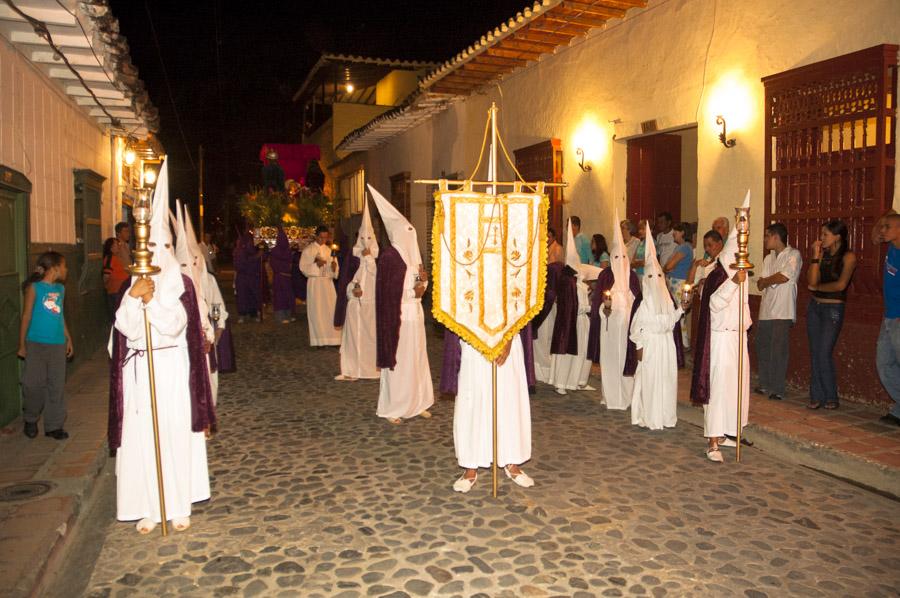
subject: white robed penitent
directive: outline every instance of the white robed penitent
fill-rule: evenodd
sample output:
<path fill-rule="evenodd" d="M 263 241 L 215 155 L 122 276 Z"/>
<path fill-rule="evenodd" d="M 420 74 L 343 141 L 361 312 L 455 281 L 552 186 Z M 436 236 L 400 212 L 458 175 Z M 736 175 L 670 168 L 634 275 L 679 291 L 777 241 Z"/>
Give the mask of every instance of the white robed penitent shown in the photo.
<path fill-rule="evenodd" d="M 379 248 L 372 224 L 367 201 L 366 200 L 356 242 L 352 250 L 354 255 L 360 260 L 359 267 L 346 289 L 338 289 L 346 294 L 348 300 L 345 321 L 343 326 L 340 353 L 341 379 L 376 379 L 380 377 L 376 362 L 376 305 L 375 300 L 376 264 Z M 357 290 L 363 294 L 358 297 L 354 294 Z M 362 255 L 367 248 L 369 255 Z"/>
<path fill-rule="evenodd" d="M 153 299 L 145 306 L 140 298 L 135 298 L 126 293 L 116 314 L 115 328 L 126 337 L 128 352 L 123 368 L 123 401 L 122 440 L 116 456 L 117 493 L 117 520 L 130 521 L 148 518 L 160 523 L 157 475 L 152 422 L 144 321 L 144 309 L 149 317 L 153 338 L 159 435 L 167 519 L 189 518 L 192 503 L 210 499 L 205 434 L 192 432 L 191 402 L 189 384 L 190 362 L 186 337 L 187 315 L 180 301 L 184 288 L 180 266 L 172 250 L 172 238 L 169 226 L 167 164 L 163 163 L 154 194 L 150 241 L 154 244 L 153 264 L 162 269 L 153 279 L 156 287 Z"/>
<path fill-rule="evenodd" d="M 405 419 L 417 416 L 428 410 L 434 403 L 432 382 L 427 352 L 427 342 L 421 298 L 416 296 L 415 288 L 419 283 L 419 268 L 422 264 L 415 228 L 408 221 L 392 204 L 370 185 L 367 185 L 384 224 L 392 246 L 398 251 L 406 266 L 401 303 L 400 325 L 395 365 L 393 369 L 385 368 L 380 369 L 380 387 L 376 415 L 389 419 Z"/>
<path fill-rule="evenodd" d="M 743 428 L 748 423 L 750 396 L 750 370 L 746 330 L 750 328 L 752 321 L 749 307 L 747 285 L 740 286 L 731 279 L 737 271 L 730 268 L 736 261 L 735 255 L 738 250 L 737 227 L 732 227 L 726 243 L 718 257 L 718 262 L 724 267 L 728 277 L 710 297 L 710 375 L 708 404 L 704 406 L 704 437 L 737 436 L 738 359 L 741 340 L 744 344 L 743 353 L 743 386 L 741 418 Z M 750 196 L 749 190 L 742 205 L 749 209 Z M 743 312 L 744 333 L 740 334 L 741 309 Z"/>
<path fill-rule="evenodd" d="M 551 367 L 551 344 L 556 313 L 556 306 L 554 302 L 547 315 L 537 330 L 537 337 L 533 342 L 533 348 L 535 376 L 538 381 L 549 384 Z"/>
<path fill-rule="evenodd" d="M 339 267 L 332 269 L 332 263 L 336 263 L 332 255 L 330 245 L 312 242 L 301 253 L 299 264 L 300 271 L 308 278 L 306 307 L 310 342 L 310 346 L 335 346 L 341 343 L 341 331 L 334 327 L 334 314 L 336 302 L 336 293 L 333 281 L 339 277 Z M 325 262 L 323 266 L 318 266 L 315 261 L 317 257 Z"/>
<path fill-rule="evenodd" d="M 569 390 L 585 389 L 588 385 L 592 362 L 587 357 L 587 350 L 590 322 L 589 314 L 590 308 L 590 300 L 586 281 L 596 280 L 601 270 L 594 266 L 581 263 L 576 250 L 571 222 L 567 224 L 566 265 L 577 272 L 576 290 L 578 303 L 576 324 L 577 338 L 577 355 L 565 354 L 551 354 L 548 383 L 556 387 L 558 393 L 563 394 Z"/>
<path fill-rule="evenodd" d="M 600 347 L 601 383 L 604 401 L 608 409 L 617 410 L 627 410 L 631 404 L 634 387 L 634 378 L 623 374 L 626 359 L 632 306 L 635 299 L 630 286 L 631 269 L 626 247 L 622 237 L 619 215 L 616 208 L 615 213 L 613 243 L 611 248 L 610 265 L 614 275 L 614 284 L 610 291 L 611 307 L 608 317 L 602 305 L 599 313 L 601 330 Z"/>
<path fill-rule="evenodd" d="M 672 332 L 683 314 L 682 308 L 674 306 L 663 271 L 657 259 L 652 233 L 648 223 L 646 258 L 642 283 L 642 300 L 631 323 L 630 337 L 643 356 L 637 367 L 631 411 L 632 424 L 655 430 L 676 426 L 677 420 L 677 350 Z"/>

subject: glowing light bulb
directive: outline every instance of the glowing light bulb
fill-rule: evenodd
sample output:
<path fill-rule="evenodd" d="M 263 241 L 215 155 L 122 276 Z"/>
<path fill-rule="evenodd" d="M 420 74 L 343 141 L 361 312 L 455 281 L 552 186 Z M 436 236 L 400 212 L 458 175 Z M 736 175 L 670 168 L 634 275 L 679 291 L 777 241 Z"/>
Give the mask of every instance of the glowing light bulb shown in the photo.
<path fill-rule="evenodd" d="M 354 89 L 355 89 L 354 85 L 350 82 L 348 81 L 345 86 L 347 93 L 353 93 Z"/>
<path fill-rule="evenodd" d="M 125 164 L 129 166 L 133 165 L 136 159 L 136 152 L 131 147 L 127 147 L 123 154 L 123 159 Z"/>
<path fill-rule="evenodd" d="M 152 185 L 156 182 L 157 178 L 157 174 L 155 170 L 151 169 L 147 169 L 144 173 L 144 182 L 147 184 Z"/>

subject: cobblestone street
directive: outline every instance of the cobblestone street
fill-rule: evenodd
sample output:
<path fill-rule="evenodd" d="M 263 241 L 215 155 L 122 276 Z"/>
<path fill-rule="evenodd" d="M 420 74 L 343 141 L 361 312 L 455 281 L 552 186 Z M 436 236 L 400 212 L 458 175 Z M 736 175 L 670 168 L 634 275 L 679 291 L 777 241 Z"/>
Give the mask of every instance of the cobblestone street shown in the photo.
<path fill-rule="evenodd" d="M 633 596 L 890 596 L 900 587 L 900 528 L 897 502 L 749 449 L 738 466 L 729 448 L 724 466 L 706 461 L 700 429 L 684 423 L 662 434 L 631 427 L 628 413 L 605 411 L 597 391 L 558 396 L 543 385 L 532 401 L 534 459 L 522 468 L 536 480 L 535 488 L 521 490 L 503 476 L 499 500 L 490 499 L 490 476 L 484 470 L 470 495 L 455 494 L 450 487 L 457 475 L 452 436 L 453 401 L 437 400 L 432 420 L 416 419 L 396 427 L 375 416 L 378 382 L 333 382 L 339 366 L 337 349 L 310 350 L 303 314 L 294 325 L 254 324 L 235 326 L 238 372 L 222 378 L 219 402 L 220 432 L 208 445 L 214 498 L 196 506 L 190 530 L 164 537 L 137 535 L 132 523 L 111 523 L 87 591 L 90 596 L 253 595 L 294 596 Z M 434 384 L 438 385 L 441 340 L 432 334 L 429 345 Z"/>

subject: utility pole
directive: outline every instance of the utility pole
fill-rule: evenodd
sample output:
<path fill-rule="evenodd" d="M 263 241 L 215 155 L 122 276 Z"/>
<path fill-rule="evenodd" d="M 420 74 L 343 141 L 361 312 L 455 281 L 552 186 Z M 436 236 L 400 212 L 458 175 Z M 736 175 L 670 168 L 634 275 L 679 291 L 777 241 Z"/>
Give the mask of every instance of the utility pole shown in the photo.
<path fill-rule="evenodd" d="M 202 143 L 199 147 L 199 219 L 200 243 L 204 242 L 204 174 L 204 155 Z"/>

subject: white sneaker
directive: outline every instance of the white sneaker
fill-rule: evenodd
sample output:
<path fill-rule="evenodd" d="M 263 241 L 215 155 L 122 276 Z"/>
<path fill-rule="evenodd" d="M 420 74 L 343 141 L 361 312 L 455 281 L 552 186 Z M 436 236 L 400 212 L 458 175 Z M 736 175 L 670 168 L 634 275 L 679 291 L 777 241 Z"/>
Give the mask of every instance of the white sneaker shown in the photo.
<path fill-rule="evenodd" d="M 522 471 L 516 475 L 511 474 L 507 467 L 504 467 L 504 470 L 508 478 L 521 487 L 529 488 L 534 486 L 534 480 L 529 476 Z"/>
<path fill-rule="evenodd" d="M 597 389 L 596 388 L 588 384 L 584 384 L 586 385 L 579 387 L 579 390 L 590 391 L 594 391 Z"/>
<path fill-rule="evenodd" d="M 471 479 L 467 479 L 464 475 L 455 481 L 453 485 L 453 490 L 457 492 L 464 493 L 468 493 L 472 488 L 477 480 L 477 472 L 475 478 Z"/>
<path fill-rule="evenodd" d="M 568 394 L 566 390 L 566 389 L 560 387 L 556 387 L 555 390 L 556 393 L 560 395 L 564 395 L 564 396 Z"/>
<path fill-rule="evenodd" d="M 726 437 L 724 439 L 719 441 L 718 445 L 721 447 L 736 447 L 736 441 Z"/>
<path fill-rule="evenodd" d="M 718 448 L 713 449 L 708 449 L 706 454 L 709 460 L 715 462 L 719 463 L 723 463 L 724 459 L 721 453 Z"/>
<path fill-rule="evenodd" d="M 350 377 L 342 375 L 344 374 L 340 374 L 336 376 L 335 375 L 334 380 L 339 381 L 354 381 L 357 379 Z"/>

